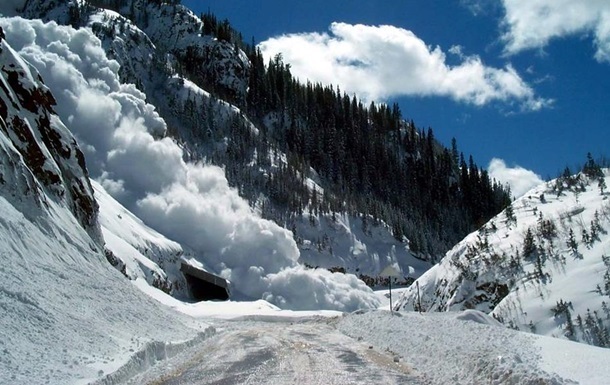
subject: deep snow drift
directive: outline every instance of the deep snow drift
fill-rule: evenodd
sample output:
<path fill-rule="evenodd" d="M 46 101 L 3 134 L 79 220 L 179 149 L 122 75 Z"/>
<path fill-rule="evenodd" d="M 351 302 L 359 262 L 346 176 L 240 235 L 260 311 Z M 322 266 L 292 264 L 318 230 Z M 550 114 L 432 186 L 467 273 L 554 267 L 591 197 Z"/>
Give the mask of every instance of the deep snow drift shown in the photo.
<path fill-rule="evenodd" d="M 179 315 L 143 294 L 107 262 L 102 251 L 91 248 L 92 240 L 78 224 L 70 212 L 52 202 L 33 219 L 28 219 L 4 198 L 0 197 L 0 275 L 0 353 L 0 384 L 55 384 L 84 383 L 101 378 L 127 364 L 131 356 L 149 354 L 149 360 L 141 360 L 142 367 L 172 354 L 171 348 L 160 350 L 167 342 L 192 340 L 202 333 L 196 341 L 205 337 L 208 325 Z M 141 369 L 132 363 L 131 372 Z M 159 354 L 150 354 L 153 346 Z"/>
<path fill-rule="evenodd" d="M 339 322 L 338 328 L 349 336 L 362 339 L 378 350 L 382 350 L 399 357 L 400 361 L 412 367 L 429 384 L 486 384 L 501 385 L 567 384 L 596 385 L 607 383 L 610 373 L 607 363 L 610 358 L 610 350 L 593 347 L 572 342 L 514 331 L 501 326 L 491 317 L 477 311 L 470 310 L 465 312 L 443 313 L 424 313 L 396 312 L 392 315 L 386 311 L 361 312 L 344 317 Z"/>

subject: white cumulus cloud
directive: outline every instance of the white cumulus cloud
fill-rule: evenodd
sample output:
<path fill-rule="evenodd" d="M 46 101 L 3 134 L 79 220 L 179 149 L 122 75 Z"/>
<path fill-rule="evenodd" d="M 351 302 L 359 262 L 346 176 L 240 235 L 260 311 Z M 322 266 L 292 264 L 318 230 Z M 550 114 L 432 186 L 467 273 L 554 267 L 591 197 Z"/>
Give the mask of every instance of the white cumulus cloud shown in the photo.
<path fill-rule="evenodd" d="M 454 65 L 448 64 L 446 55 L 440 47 L 431 47 L 411 31 L 387 25 L 375 26 L 332 23 L 328 33 L 305 33 L 284 35 L 266 40 L 258 45 L 267 59 L 281 53 L 285 62 L 290 64 L 292 73 L 300 79 L 327 84 L 338 84 L 344 91 L 355 93 L 365 100 L 383 100 L 400 95 L 449 97 L 457 101 L 480 106 L 494 102 L 516 103 L 526 110 L 538 110 L 551 102 L 537 96 L 531 86 L 526 83 L 511 65 L 500 68 L 486 66 L 478 55 L 464 55 L 462 47 L 452 47 L 449 52 L 457 57 L 461 63 Z"/>
<path fill-rule="evenodd" d="M 505 31 L 502 37 L 506 45 L 506 52 L 510 54 L 529 49 L 544 48 L 552 39 L 575 35 L 589 34 L 593 37 L 596 50 L 595 58 L 599 61 L 610 62 L 610 0 L 532 0 L 528 1 L 518 0 L 503 0 L 503 5 L 505 9 L 503 24 Z"/>
<path fill-rule="evenodd" d="M 518 198 L 524 195 L 526 192 L 544 182 L 541 177 L 534 172 L 519 166 L 511 167 L 507 166 L 504 160 L 496 158 L 493 158 L 488 167 L 488 172 L 491 178 L 495 179 L 499 182 L 510 187 L 513 197 Z"/>

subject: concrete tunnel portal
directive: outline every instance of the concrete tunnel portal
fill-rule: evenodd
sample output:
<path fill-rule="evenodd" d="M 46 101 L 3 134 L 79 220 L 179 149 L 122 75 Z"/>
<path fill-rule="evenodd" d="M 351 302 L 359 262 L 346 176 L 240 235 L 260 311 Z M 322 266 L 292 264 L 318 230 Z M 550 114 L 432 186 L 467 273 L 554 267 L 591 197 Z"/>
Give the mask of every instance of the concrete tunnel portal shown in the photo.
<path fill-rule="evenodd" d="M 198 301 L 216 300 L 225 301 L 229 299 L 230 295 L 229 284 L 227 280 L 204 270 L 183 262 L 181 265 L 181 271 L 185 277 L 189 291 L 194 299 Z"/>

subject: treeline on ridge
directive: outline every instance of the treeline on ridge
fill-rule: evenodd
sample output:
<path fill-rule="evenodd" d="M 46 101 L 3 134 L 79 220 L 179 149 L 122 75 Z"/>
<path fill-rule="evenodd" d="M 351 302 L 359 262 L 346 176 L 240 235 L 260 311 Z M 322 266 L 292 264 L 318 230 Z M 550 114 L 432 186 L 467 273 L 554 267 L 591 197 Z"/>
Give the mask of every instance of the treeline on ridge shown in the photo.
<path fill-rule="evenodd" d="M 229 182 L 254 206 L 261 207 L 263 216 L 293 230 L 295 221 L 305 218 L 314 223 L 318 215 L 345 212 L 363 217 L 364 226 L 376 225 L 382 221 L 390 226 L 396 239 L 410 241 L 410 248 L 424 259 L 438 259 L 452 246 L 510 204 L 510 191 L 495 181 L 469 157 L 465 158 L 460 152 L 454 139 L 449 149 L 437 141 L 431 128 L 425 130 L 404 119 L 398 105 L 367 104 L 333 86 L 299 82 L 291 75 L 290 68 L 279 55 L 266 62 L 255 43 L 247 44 L 227 20 L 220 21 L 209 11 L 201 15 L 203 26 L 199 33 L 215 37 L 228 50 L 244 50 L 251 66 L 245 75 L 249 86 L 245 96 L 229 92 L 217 80 L 217 71 L 201 72 L 211 63 L 195 48 L 176 56 L 179 63 L 175 70 L 215 95 L 234 104 L 260 131 L 255 135 L 244 118 L 238 115 L 226 121 L 215 116 L 214 100 L 202 104 L 189 97 L 182 106 L 169 100 L 157 106 L 166 118 L 171 113 L 189 132 L 173 129 L 172 133 L 182 143 L 194 159 L 205 159 L 224 168 Z M 177 1 L 168 2 L 148 1 L 151 7 L 166 7 L 165 11 L 182 12 Z M 312 167 L 319 176 L 323 191 L 313 190 L 306 178 L 314 178 Z M 163 60 L 152 62 L 151 71 L 168 71 Z M 148 25 L 148 21 L 134 16 L 133 21 Z M 143 7 L 142 16 L 148 18 L 150 13 Z M 106 33 L 114 34 L 117 30 L 112 27 Z M 220 140 L 224 146 L 214 146 Z M 181 111 L 168 111 L 179 107 Z"/>
<path fill-rule="evenodd" d="M 226 20 L 220 24 L 210 11 L 201 15 L 204 24 L 213 22 L 204 32 L 213 36 L 216 30 L 222 32 L 218 38 L 245 50 L 251 63 L 248 91 L 245 102 L 233 100 L 262 131 L 258 137 L 248 135 L 244 138 L 240 129 L 231 138 L 231 146 L 247 158 L 243 149 L 254 146 L 258 152 L 277 149 L 287 155 L 287 164 L 255 188 L 245 187 L 239 159 L 235 159 L 237 170 L 227 166 L 228 177 L 246 196 L 262 187 L 273 207 L 265 210 L 267 215 L 285 225 L 290 223 L 290 213 L 301 215 L 337 212 L 347 212 L 364 215 L 374 222 L 381 220 L 390 225 L 396 238 L 400 240 L 405 236 L 409 239 L 411 249 L 425 256 L 439 257 L 467 234 L 480 226 L 510 203 L 510 191 L 490 178 L 486 171 L 478 167 L 470 156 L 467 162 L 453 139 L 451 150 L 436 141 L 432 128 L 421 130 L 411 121 L 405 121 L 397 104 L 391 105 L 370 103 L 367 107 L 354 96 L 350 96 L 331 85 L 301 83 L 290 73 L 290 65 L 284 63 L 279 55 L 265 63 L 262 53 L 254 44 L 246 44 Z M 317 194 L 306 187 L 304 177 L 309 174 L 310 165 L 321 176 L 324 194 Z M 244 145 L 243 140 L 267 142 Z M 248 198 L 255 199 L 258 191 Z"/>

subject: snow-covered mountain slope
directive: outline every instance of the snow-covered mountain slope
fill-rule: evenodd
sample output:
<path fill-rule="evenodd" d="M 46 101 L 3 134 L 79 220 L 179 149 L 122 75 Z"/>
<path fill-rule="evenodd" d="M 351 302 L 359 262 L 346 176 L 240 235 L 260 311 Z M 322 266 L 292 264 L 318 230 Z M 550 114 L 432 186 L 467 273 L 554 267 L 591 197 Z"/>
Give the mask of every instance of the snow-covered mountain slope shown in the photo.
<path fill-rule="evenodd" d="M 360 276 L 371 284 L 379 283 L 388 277 L 379 277 L 380 272 L 389 265 L 394 265 L 403 277 L 396 280 L 403 283 L 407 278 L 418 277 L 432 265 L 428 262 L 415 258 L 406 241 L 398 241 L 392 234 L 390 227 L 381 221 L 376 221 L 370 216 L 356 216 L 345 213 L 325 213 L 309 211 L 300 215 L 296 213 L 284 223 L 292 232 L 300 252 L 299 262 L 304 265 L 346 272 Z M 216 100 L 206 91 L 187 79 L 175 76 L 168 83 L 171 97 L 175 100 L 171 103 L 173 113 L 178 114 L 184 110 L 205 111 L 213 116 L 219 127 L 221 122 L 233 122 L 237 119 L 242 120 L 246 130 L 252 135 L 259 135 L 259 129 L 240 114 L 240 110 L 228 103 Z M 248 154 L 253 169 L 267 176 L 276 175 L 287 168 L 286 155 L 277 150 L 272 150 L 265 157 L 265 161 L 260 161 L 260 155 L 255 152 Z M 226 152 L 226 136 L 230 134 L 217 127 L 212 135 L 208 128 L 181 135 L 190 139 L 194 143 L 201 143 L 202 138 L 209 136 L 217 136 L 218 141 L 209 145 L 209 153 Z M 322 196 L 324 191 L 314 170 L 310 170 L 310 175 L 299 175 L 306 183 L 310 191 Z M 261 198 L 255 205 L 255 209 L 262 215 L 269 203 L 267 198 Z"/>
<path fill-rule="evenodd" d="M 161 135 L 166 130 L 180 141 L 186 159 L 211 159 L 226 166 L 227 172 L 241 173 L 232 179 L 242 196 L 247 195 L 256 208 L 268 198 L 252 192 L 253 184 L 266 184 L 271 178 L 284 170 L 287 163 L 286 156 L 277 149 L 258 149 L 238 152 L 233 148 L 228 152 L 228 144 L 237 129 L 241 139 L 248 143 L 247 136 L 259 136 L 261 130 L 253 125 L 238 108 L 222 100 L 243 101 L 248 81 L 249 63 L 243 52 L 230 43 L 198 33 L 203 29 L 202 21 L 185 7 L 137 0 L 118 3 L 104 0 L 88 1 L 50 2 L 35 0 L 12 5 L 0 5 L 0 10 L 13 15 L 18 8 L 23 16 L 90 28 L 99 39 L 107 57 L 119 63 L 117 73 L 122 83 L 134 83 L 167 124 L 166 129 L 159 125 L 154 117 L 146 121 L 145 126 L 155 135 Z M 296 214 L 290 219 L 275 218 L 262 210 L 258 214 L 274 218 L 279 224 L 296 231 L 301 256 L 299 263 L 345 271 L 366 277 L 369 282 L 379 281 L 379 273 L 388 265 L 395 265 L 404 277 L 415 278 L 431 265 L 416 259 L 408 248 L 408 243 L 395 241 L 390 227 L 383 223 L 365 222 L 362 215 L 330 214 L 315 214 L 315 220 Z M 148 220 L 148 224 L 175 240 L 193 247 L 184 241 L 182 228 L 168 232 Z M 92 158 L 100 156 L 86 152 L 89 146 L 83 146 L 94 178 L 103 175 Z M 323 191 L 312 169 L 309 175 L 301 175 L 300 179 L 307 179 L 310 190 Z M 125 196 L 120 196 L 106 183 L 109 192 L 129 209 L 141 215 Z M 277 117 L 267 120 L 268 130 L 277 125 Z M 90 137 L 77 133 L 80 141 L 89 144 Z M 236 170 L 232 163 L 248 165 Z M 109 173 L 104 178 L 115 180 Z M 66 111 L 65 118 L 74 114 Z"/>
<path fill-rule="evenodd" d="M 82 154 L 73 137 L 54 111 L 55 99 L 36 70 L 19 56 L 6 42 L 0 28 L 0 326 L 0 384 L 73 383 L 102 379 L 105 375 L 118 369 L 125 374 L 174 353 L 178 345 L 165 347 L 165 342 L 193 340 L 207 326 L 170 312 L 136 288 L 109 264 L 104 253 L 104 243 L 98 220 L 98 209 L 88 177 Z M 139 355 L 140 361 L 129 361 L 132 355 Z"/>
<path fill-rule="evenodd" d="M 60 384 L 83 383 L 105 378 L 109 374 L 118 371 L 117 378 L 127 377 L 177 352 L 185 341 L 192 343 L 199 341 L 211 332 L 204 323 L 182 317 L 141 292 L 107 262 L 103 250 L 99 249 L 67 208 L 44 195 L 49 200 L 43 209 L 32 206 L 27 216 L 4 197 L 0 197 L 0 310 L 0 352 L 0 384 Z"/>
<path fill-rule="evenodd" d="M 346 272 L 357 275 L 371 285 L 387 285 L 388 276 L 380 276 L 381 271 L 392 265 L 401 276 L 392 278 L 394 283 L 406 283 L 422 274 L 431 267 L 431 263 L 415 258 L 408 247 L 408 243 L 397 241 L 386 224 L 382 223 L 374 223 L 373 218 L 354 217 L 347 214 L 336 213 L 314 216 L 310 218 L 306 215 L 299 220 L 295 220 L 293 230 L 296 236 L 301 252 L 299 261 L 310 266 L 336 270 L 339 266 Z"/>
<path fill-rule="evenodd" d="M 610 346 L 610 297 L 610 203 L 605 187 L 610 181 L 608 170 L 602 170 L 590 163 L 588 170 L 575 176 L 567 175 L 542 185 L 514 202 L 506 211 L 490 221 L 477 232 L 472 233 L 450 251 L 441 262 L 423 275 L 403 295 L 396 307 L 405 310 L 444 311 L 470 309 L 479 309 L 492 315 L 507 326 L 544 335 L 563 337 L 600 346 Z"/>
<path fill-rule="evenodd" d="M 266 299 L 280 306 L 298 309 L 329 309 L 346 310 L 376 306 L 378 302 L 372 291 L 353 275 L 333 274 L 327 271 L 306 269 L 298 264 L 299 252 L 291 233 L 270 221 L 262 219 L 228 184 L 222 169 L 184 161 L 185 155 L 176 142 L 165 136 L 167 125 L 152 106 L 146 102 L 145 96 L 132 85 L 121 83 L 118 77 L 119 64 L 107 58 L 99 40 L 87 29 L 76 29 L 51 22 L 46 24 L 39 20 L 0 19 L 9 39 L 20 53 L 40 71 L 57 100 L 56 110 L 58 115 L 77 138 L 84 153 L 91 176 L 99 181 L 110 194 L 155 230 L 189 248 L 200 263 L 231 281 L 234 294 L 239 298 Z M 175 261 L 157 261 L 157 265 L 163 268 L 172 266 Z"/>
<path fill-rule="evenodd" d="M 1 179 L 5 195 L 23 211 L 27 211 L 33 203 L 40 207 L 47 203 L 43 196 L 53 197 L 58 203 L 70 208 L 84 230 L 88 232 L 96 244 L 102 245 L 102 239 L 97 221 L 97 205 L 93 196 L 83 155 L 69 131 L 58 118 L 54 111 L 56 101 L 36 70 L 24 61 L 5 41 L 3 35 L 0 35 L 0 65 L 2 69 L 2 76 L 0 80 L 0 122 L 3 135 L 3 151 L 5 158 Z"/>
<path fill-rule="evenodd" d="M 188 258 L 188 255 L 180 244 L 168 239 L 161 234 L 150 228 L 113 198 L 104 189 L 98 182 L 91 181 L 100 210 L 99 220 L 108 256 L 118 270 L 131 280 L 142 278 L 150 285 L 159 289 L 178 296 L 188 297 L 187 287 L 184 277 L 179 270 L 181 261 Z"/>
<path fill-rule="evenodd" d="M 193 64 L 186 70 L 196 78 L 217 92 L 236 101 L 244 100 L 248 83 L 247 76 L 250 64 L 243 52 L 235 49 L 232 44 L 201 34 L 203 23 L 194 13 L 184 6 L 161 1 L 131 0 L 118 2 L 110 0 L 73 0 L 62 2 L 52 2 L 41 0 L 26 1 L 16 0 L 2 3 L 0 11 L 8 16 L 20 15 L 30 19 L 41 19 L 75 27 L 89 26 L 103 42 L 105 48 L 109 55 L 121 64 L 121 76 L 124 81 L 135 83 L 143 87 L 145 92 L 151 92 L 155 82 L 163 79 L 158 77 L 156 65 L 160 63 L 171 67 L 177 65 L 177 59 Z"/>

